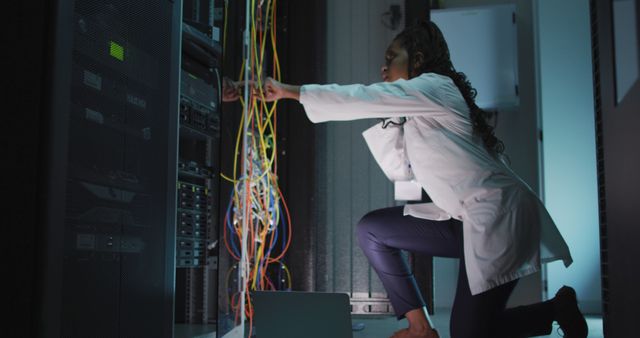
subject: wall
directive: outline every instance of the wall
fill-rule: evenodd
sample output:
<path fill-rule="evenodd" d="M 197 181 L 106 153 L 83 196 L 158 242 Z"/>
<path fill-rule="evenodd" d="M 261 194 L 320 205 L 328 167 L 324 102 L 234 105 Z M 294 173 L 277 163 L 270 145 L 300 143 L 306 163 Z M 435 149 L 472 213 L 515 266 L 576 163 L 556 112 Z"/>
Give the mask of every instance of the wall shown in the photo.
<path fill-rule="evenodd" d="M 318 252 L 316 287 L 317 291 L 349 292 L 356 298 L 386 297 L 384 289 L 355 241 L 354 230 L 359 219 L 368 211 L 394 205 L 393 188 L 370 155 L 361 133 L 376 122 L 370 119 L 348 122 L 331 122 L 316 125 L 317 172 Z M 351 1 L 329 0 L 327 4 L 327 83 L 369 83 L 380 81 L 380 70 L 387 45 L 399 30 L 394 31 L 382 25 L 380 15 L 389 9 L 390 4 L 400 4 L 404 1 L 377 1 L 355 0 Z M 399 28 L 405 26 L 401 21 Z"/>
<path fill-rule="evenodd" d="M 567 269 L 559 262 L 548 264 L 548 290 L 551 297 L 564 283 L 573 286 L 577 291 L 580 304 L 583 310 L 590 313 L 601 313 L 600 289 L 599 245 L 594 113 L 589 4 L 587 0 L 568 0 L 562 1 L 540 0 L 535 3 L 538 43 L 540 103 L 543 136 L 544 198 L 547 207 L 570 248 L 575 263 Z"/>

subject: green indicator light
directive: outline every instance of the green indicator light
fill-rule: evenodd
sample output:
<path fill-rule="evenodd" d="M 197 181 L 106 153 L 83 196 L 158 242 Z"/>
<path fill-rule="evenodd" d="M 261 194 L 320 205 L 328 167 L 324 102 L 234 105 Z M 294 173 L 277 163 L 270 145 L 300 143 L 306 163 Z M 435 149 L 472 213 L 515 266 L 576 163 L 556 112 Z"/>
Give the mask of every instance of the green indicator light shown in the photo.
<path fill-rule="evenodd" d="M 110 41 L 110 55 L 115 58 L 121 61 L 124 61 L 124 47 L 113 41 Z"/>
<path fill-rule="evenodd" d="M 198 79 L 199 78 L 195 76 L 190 73 L 187 73 L 190 77 L 194 79 Z"/>

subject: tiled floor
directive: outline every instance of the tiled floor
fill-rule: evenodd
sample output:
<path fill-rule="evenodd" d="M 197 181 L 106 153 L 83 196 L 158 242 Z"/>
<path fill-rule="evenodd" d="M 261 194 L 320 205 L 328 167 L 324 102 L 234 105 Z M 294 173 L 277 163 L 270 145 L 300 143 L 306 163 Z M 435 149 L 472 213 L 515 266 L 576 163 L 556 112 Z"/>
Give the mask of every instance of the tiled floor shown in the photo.
<path fill-rule="evenodd" d="M 398 321 L 393 317 L 379 317 L 375 318 L 363 317 L 353 317 L 351 323 L 364 323 L 364 329 L 360 331 L 353 331 L 353 338 L 385 338 L 390 337 L 396 331 L 408 326 L 406 320 Z M 448 329 L 450 312 L 446 309 L 441 309 L 432 317 L 435 326 L 438 330 L 441 338 L 450 338 Z M 589 338 L 603 338 L 602 321 L 602 317 L 592 316 L 588 316 L 587 320 L 589 328 Z M 548 336 L 540 336 L 543 337 L 563 337 L 558 332 L 558 327 L 555 322 L 552 334 Z"/>

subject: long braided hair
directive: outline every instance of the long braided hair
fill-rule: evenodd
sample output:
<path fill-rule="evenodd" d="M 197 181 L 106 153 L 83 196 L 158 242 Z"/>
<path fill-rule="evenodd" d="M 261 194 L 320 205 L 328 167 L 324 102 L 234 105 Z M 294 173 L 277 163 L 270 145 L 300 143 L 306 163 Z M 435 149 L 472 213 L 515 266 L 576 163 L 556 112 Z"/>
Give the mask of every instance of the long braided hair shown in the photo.
<path fill-rule="evenodd" d="M 414 77 L 424 73 L 434 73 L 451 78 L 461 93 L 470 111 L 470 116 L 474 132 L 482 138 L 485 148 L 496 155 L 501 155 L 504 151 L 504 144 L 494 135 L 494 127 L 488 124 L 489 113 L 476 105 L 475 100 L 477 92 L 471 85 L 464 73 L 456 71 L 452 64 L 448 47 L 443 35 L 439 28 L 432 21 L 421 21 L 420 23 L 406 29 L 397 35 L 394 40 L 398 42 L 400 46 L 406 49 L 408 54 L 409 77 Z M 417 69 L 413 69 L 418 52 L 422 54 L 422 61 Z"/>

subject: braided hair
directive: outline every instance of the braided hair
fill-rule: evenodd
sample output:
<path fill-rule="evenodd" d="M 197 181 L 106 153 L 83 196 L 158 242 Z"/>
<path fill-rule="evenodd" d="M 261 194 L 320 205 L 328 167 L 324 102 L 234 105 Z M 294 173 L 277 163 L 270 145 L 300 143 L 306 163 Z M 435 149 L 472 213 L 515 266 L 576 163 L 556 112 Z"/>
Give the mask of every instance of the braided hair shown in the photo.
<path fill-rule="evenodd" d="M 494 135 L 494 128 L 487 123 L 490 113 L 476 106 L 475 99 L 477 92 L 471 85 L 464 73 L 456 71 L 452 64 L 448 47 L 443 35 L 439 28 L 432 21 L 422 21 L 418 24 L 408 28 L 397 35 L 394 40 L 402 47 L 407 50 L 408 55 L 409 75 L 410 79 L 423 73 L 434 73 L 451 78 L 454 83 L 461 93 L 470 111 L 470 116 L 474 132 L 482 138 L 485 148 L 496 155 L 501 155 L 504 151 L 504 144 Z M 413 69 L 417 61 L 418 67 Z"/>

